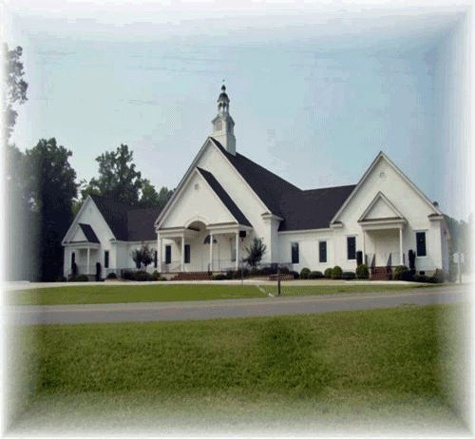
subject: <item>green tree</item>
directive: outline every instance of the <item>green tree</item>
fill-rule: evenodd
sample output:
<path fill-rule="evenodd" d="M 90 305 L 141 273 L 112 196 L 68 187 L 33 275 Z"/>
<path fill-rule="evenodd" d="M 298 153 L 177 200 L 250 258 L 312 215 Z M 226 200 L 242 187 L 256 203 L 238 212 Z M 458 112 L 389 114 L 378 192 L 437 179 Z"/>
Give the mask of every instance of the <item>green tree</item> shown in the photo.
<path fill-rule="evenodd" d="M 38 246 L 40 277 L 41 281 L 54 281 L 62 274 L 63 264 L 63 249 L 61 245 L 61 241 L 72 221 L 72 203 L 77 194 L 76 174 L 69 162 L 72 153 L 64 147 L 57 144 L 55 137 L 48 140 L 41 139 L 35 147 L 26 151 L 27 189 L 32 208 L 38 219 Z"/>
<path fill-rule="evenodd" d="M 148 179 L 142 179 L 143 184 L 141 192 L 141 196 L 139 204 L 143 207 L 158 207 L 163 208 L 166 204 L 170 198 L 173 193 L 174 192 L 166 187 L 162 187 L 158 194 L 155 189 Z"/>
<path fill-rule="evenodd" d="M 143 186 L 143 182 L 140 172 L 136 170 L 136 166 L 133 162 L 133 153 L 126 144 L 122 144 L 114 151 L 106 152 L 95 159 L 99 164 L 99 177 L 91 179 L 89 185 L 81 192 L 83 200 L 90 194 L 101 195 L 132 206 L 138 205 L 140 192 Z"/>
<path fill-rule="evenodd" d="M 23 79 L 24 73 L 24 68 L 21 59 L 23 49 L 19 45 L 15 49 L 9 50 L 7 44 L 3 44 L 3 55 L 5 74 L 5 83 L 3 103 L 3 114 L 5 127 L 4 134 L 4 143 L 7 143 L 11 136 L 18 114 L 15 107 L 27 101 L 27 96 L 26 94 L 28 86 L 27 82 Z"/>
<path fill-rule="evenodd" d="M 153 253 L 148 244 L 142 244 L 142 247 L 140 249 L 136 249 L 132 251 L 131 256 L 136 265 L 136 269 L 140 269 L 142 264 L 146 267 L 152 263 L 153 261 Z"/>
<path fill-rule="evenodd" d="M 250 247 L 246 248 L 248 255 L 244 260 L 250 267 L 255 267 L 259 264 L 267 250 L 266 246 L 261 238 L 254 238 L 252 243 Z"/>

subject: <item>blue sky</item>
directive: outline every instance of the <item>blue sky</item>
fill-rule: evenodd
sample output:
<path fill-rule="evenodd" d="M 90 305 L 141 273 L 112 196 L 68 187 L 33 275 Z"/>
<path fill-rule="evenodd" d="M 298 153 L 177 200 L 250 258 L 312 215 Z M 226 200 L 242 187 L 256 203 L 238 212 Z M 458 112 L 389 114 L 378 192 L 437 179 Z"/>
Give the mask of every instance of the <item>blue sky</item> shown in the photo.
<path fill-rule="evenodd" d="M 446 213 L 465 220 L 469 212 L 469 161 L 468 64 L 466 3 L 415 2 L 412 7 L 380 2 L 352 3 L 338 2 L 139 2 L 63 2 L 50 0 L 38 3 L 19 0 L 6 7 L 7 39 L 11 46 L 23 45 L 29 101 L 21 107 L 13 141 L 22 149 L 33 147 L 39 139 L 53 137 L 73 152 L 72 164 L 81 180 L 97 175 L 96 157 L 125 143 L 133 150 L 137 168 L 158 187 L 175 187 L 211 131 L 211 121 L 216 113 L 216 100 L 224 78 L 231 101 L 230 111 L 236 122 L 237 151 L 304 189 L 357 183 L 378 152 L 382 149 L 431 200 L 437 200 Z"/>

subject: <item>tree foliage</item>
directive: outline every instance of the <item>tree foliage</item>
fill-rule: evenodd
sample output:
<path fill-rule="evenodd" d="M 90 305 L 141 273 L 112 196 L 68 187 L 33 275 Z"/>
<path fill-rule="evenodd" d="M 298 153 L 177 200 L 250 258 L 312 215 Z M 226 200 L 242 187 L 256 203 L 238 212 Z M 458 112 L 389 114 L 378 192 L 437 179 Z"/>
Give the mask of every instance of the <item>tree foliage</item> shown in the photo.
<path fill-rule="evenodd" d="M 136 265 L 136 269 L 140 269 L 142 264 L 146 267 L 152 263 L 154 258 L 153 252 L 149 246 L 147 245 L 149 244 L 143 244 L 141 248 L 133 250 L 131 256 Z"/>
<path fill-rule="evenodd" d="M 261 238 L 254 238 L 252 243 L 250 247 L 246 248 L 248 255 L 244 260 L 249 266 L 254 267 L 258 266 L 263 257 L 267 250 L 266 246 Z"/>
<path fill-rule="evenodd" d="M 25 156 L 27 179 L 26 188 L 31 207 L 37 217 L 39 237 L 38 242 L 38 250 L 40 262 L 41 281 L 54 281 L 61 275 L 63 266 L 63 252 L 61 241 L 72 221 L 72 206 L 73 200 L 77 195 L 76 173 L 68 161 L 73 154 L 64 147 L 57 144 L 55 137 L 48 140 L 41 139 L 35 147 L 27 151 Z"/>
<path fill-rule="evenodd" d="M 141 172 L 136 169 L 136 165 L 133 162 L 133 153 L 126 144 L 122 144 L 116 150 L 103 153 L 95 159 L 99 164 L 99 174 L 98 178 L 93 178 L 87 185 L 83 180 L 81 183 L 82 187 L 81 191 L 82 201 L 77 201 L 73 207 L 74 214 L 78 212 L 81 205 L 88 195 L 97 195 L 114 199 L 114 200 L 131 206 L 150 207 L 163 207 L 174 192 L 163 186 L 158 193 L 155 188 L 148 179 L 142 178 Z"/>
<path fill-rule="evenodd" d="M 133 162 L 133 153 L 126 144 L 122 144 L 114 151 L 107 151 L 95 159 L 99 164 L 99 177 L 91 179 L 90 183 L 82 192 L 83 200 L 90 194 L 101 195 L 132 206 L 138 205 L 139 201 L 139 195 L 143 185 L 140 171 L 136 171 L 136 166 Z"/>
<path fill-rule="evenodd" d="M 5 128 L 5 140 L 7 141 L 11 136 L 18 114 L 15 107 L 27 101 L 27 93 L 28 83 L 23 79 L 24 73 L 24 68 L 21 59 L 23 51 L 22 47 L 18 46 L 15 49 L 9 50 L 7 44 L 3 44 L 3 55 L 5 74 L 5 83 L 3 105 L 3 113 Z"/>

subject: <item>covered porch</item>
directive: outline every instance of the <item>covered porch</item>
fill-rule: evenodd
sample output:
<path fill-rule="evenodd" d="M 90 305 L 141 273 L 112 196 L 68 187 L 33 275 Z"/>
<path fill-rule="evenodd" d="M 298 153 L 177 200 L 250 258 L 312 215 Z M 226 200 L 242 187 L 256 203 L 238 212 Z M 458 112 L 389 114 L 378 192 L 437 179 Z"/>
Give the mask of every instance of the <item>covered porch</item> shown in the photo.
<path fill-rule="evenodd" d="M 76 274 L 92 275 L 96 275 L 97 271 L 97 263 L 100 262 L 100 244 L 96 243 L 82 243 L 80 244 L 73 244 L 70 248 L 70 252 L 69 275 L 73 275 L 76 270 Z"/>
<path fill-rule="evenodd" d="M 362 229 L 363 243 L 363 261 L 368 267 L 370 271 L 370 275 L 372 279 L 390 279 L 392 274 L 392 268 L 401 265 L 406 265 L 406 258 L 404 252 L 404 229 L 406 224 L 406 220 L 401 218 L 393 219 L 369 220 L 360 221 L 360 225 Z"/>
<path fill-rule="evenodd" d="M 206 224 L 202 221 L 194 221 L 185 227 L 169 229 L 161 229 L 157 230 L 158 240 L 159 268 L 162 273 L 205 273 L 220 272 L 239 269 L 244 249 L 252 229 L 253 228 L 234 223 L 220 224 Z"/>

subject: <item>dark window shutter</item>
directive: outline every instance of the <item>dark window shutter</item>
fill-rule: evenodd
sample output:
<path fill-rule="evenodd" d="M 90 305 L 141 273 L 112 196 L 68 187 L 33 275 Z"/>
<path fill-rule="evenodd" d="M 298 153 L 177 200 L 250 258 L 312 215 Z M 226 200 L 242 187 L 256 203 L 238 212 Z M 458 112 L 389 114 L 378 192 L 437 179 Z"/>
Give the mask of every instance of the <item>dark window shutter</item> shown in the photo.
<path fill-rule="evenodd" d="M 356 258 L 356 238 L 354 237 L 347 237 L 347 259 L 350 260 L 355 260 Z"/>
<path fill-rule="evenodd" d="M 319 262 L 322 263 L 326 263 L 327 261 L 327 242 L 325 241 L 320 241 L 319 244 Z"/>

